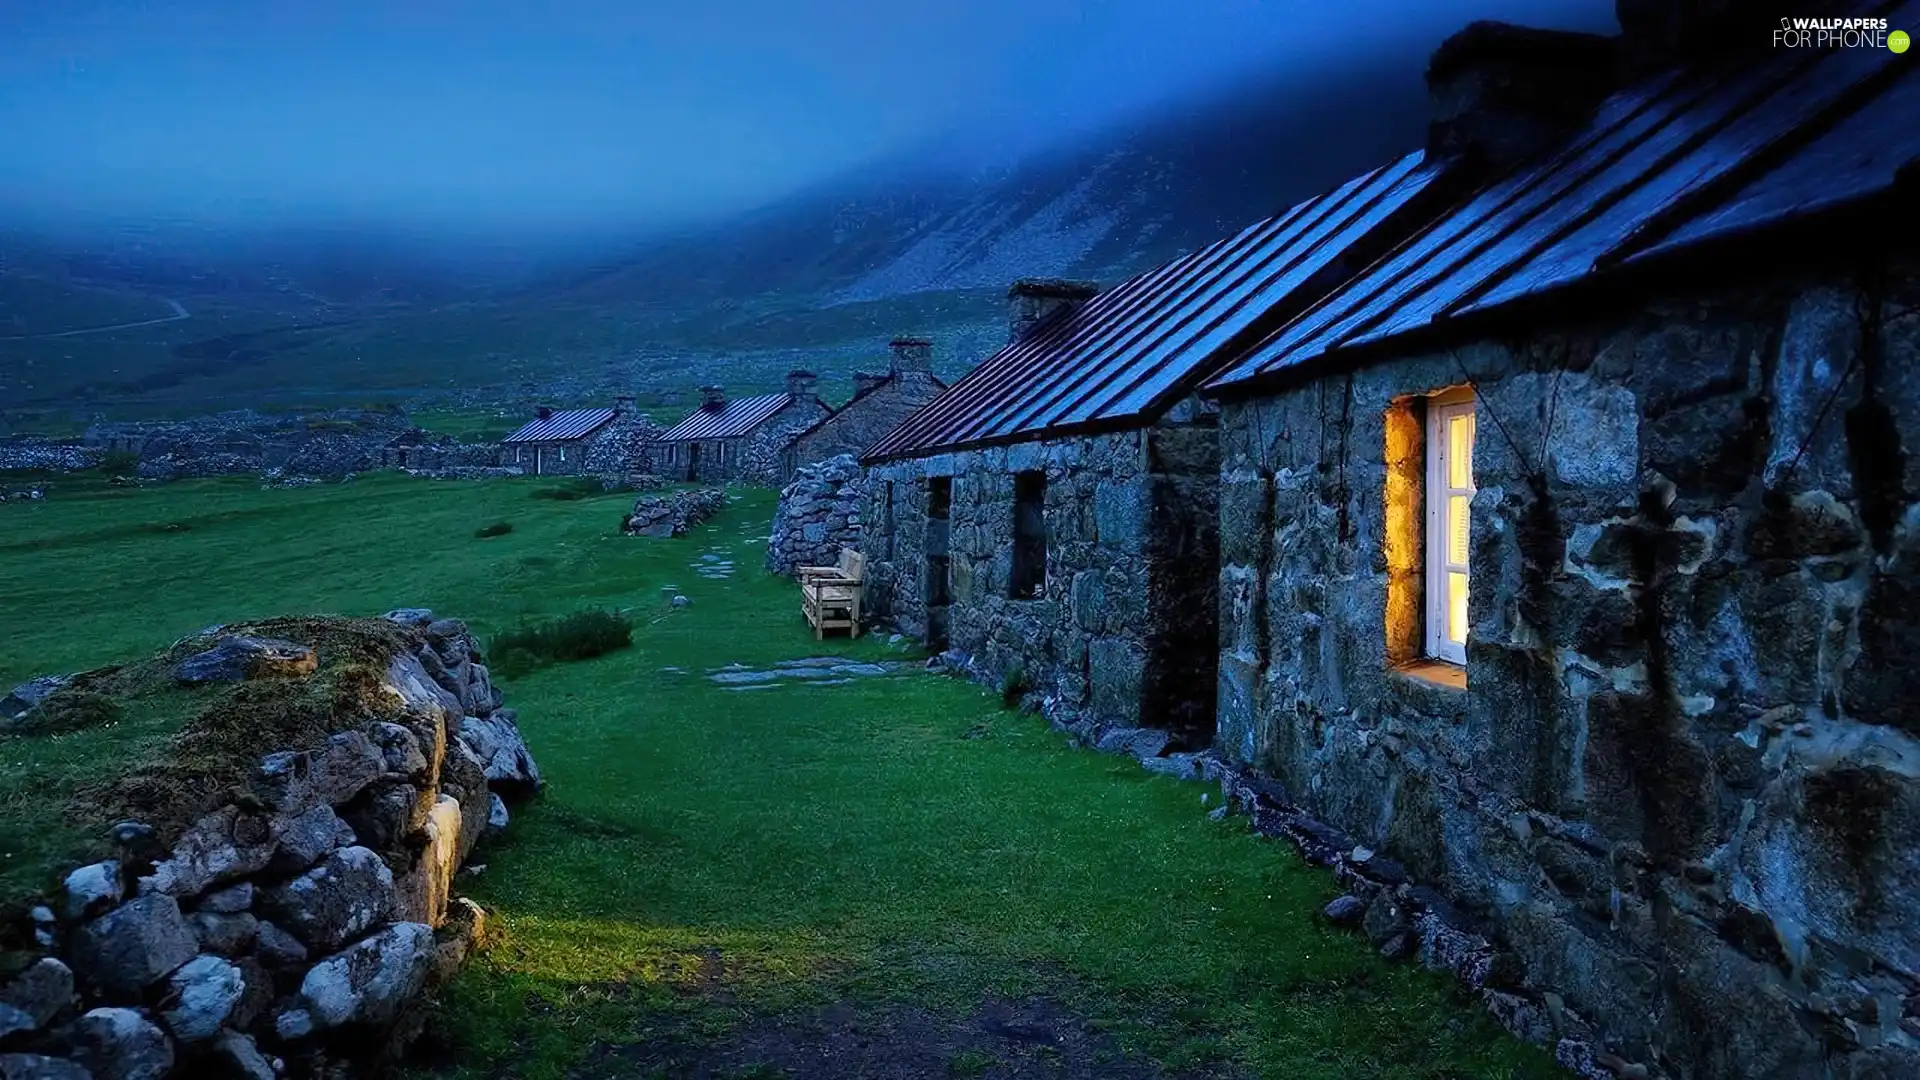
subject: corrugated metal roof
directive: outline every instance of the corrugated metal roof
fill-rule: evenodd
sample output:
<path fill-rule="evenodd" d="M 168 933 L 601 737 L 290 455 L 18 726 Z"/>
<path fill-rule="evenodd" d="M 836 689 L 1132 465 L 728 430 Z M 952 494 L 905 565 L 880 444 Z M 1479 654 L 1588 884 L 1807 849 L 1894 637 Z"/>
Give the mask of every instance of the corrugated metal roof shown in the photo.
<path fill-rule="evenodd" d="M 1267 376 L 1337 351 L 1380 342 L 1587 280 L 1624 264 L 1636 264 L 1717 238 L 1888 192 L 1899 167 L 1920 157 L 1919 64 L 1883 48 L 1785 50 L 1744 71 L 1671 75 L 1628 88 L 1603 103 L 1592 122 L 1558 153 L 1487 188 L 1307 310 L 1206 385 L 1218 389 Z M 1888 16 L 1893 27 L 1920 23 L 1920 0 L 1908 0 Z"/>
<path fill-rule="evenodd" d="M 866 460 L 924 455 L 972 446 L 1044 437 L 1060 431 L 1120 424 L 1155 415 L 1187 392 L 1226 355 L 1225 347 L 1265 319 L 1283 318 L 1291 300 L 1362 238 L 1424 191 L 1437 175 L 1416 152 L 1221 241 L 1124 282 L 1002 349 L 866 451 Z"/>
<path fill-rule="evenodd" d="M 721 410 L 697 409 L 660 437 L 662 441 L 691 441 L 732 438 L 744 435 L 789 403 L 792 397 L 786 392 L 727 401 Z"/>
<path fill-rule="evenodd" d="M 610 408 L 558 411 L 545 418 L 533 420 L 502 440 L 507 443 L 572 440 L 586 436 L 613 419 L 617 412 Z"/>

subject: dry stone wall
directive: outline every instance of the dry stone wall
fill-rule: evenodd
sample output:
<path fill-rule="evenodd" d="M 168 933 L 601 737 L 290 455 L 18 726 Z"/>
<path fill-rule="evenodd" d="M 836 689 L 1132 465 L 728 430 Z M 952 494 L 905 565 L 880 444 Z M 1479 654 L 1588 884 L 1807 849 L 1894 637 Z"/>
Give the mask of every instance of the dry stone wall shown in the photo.
<path fill-rule="evenodd" d="M 167 845 L 143 822 L 123 822 L 112 830 L 118 857 L 72 870 L 57 902 L 33 913 L 42 957 L 0 989 L 0 1075 L 40 1077 L 302 1077 L 367 1075 L 384 1063 L 426 988 L 452 974 L 482 931 L 485 913 L 454 893 L 455 874 L 487 833 L 507 825 L 506 799 L 523 798 L 540 788 L 540 773 L 463 623 L 411 608 L 386 617 L 411 629 L 415 648 L 392 659 L 381 682 L 397 716 L 334 734 L 319 748 L 264 755 L 245 790 Z M 203 681 L 298 675 L 313 664 L 313 650 L 294 643 L 230 636 L 208 638 L 209 648 L 182 664 L 179 678 Z M 28 707 L 56 686 L 36 685 L 8 698 L 14 708 Z"/>
<path fill-rule="evenodd" d="M 1805 279 L 1663 303 L 1559 333 L 1391 360 L 1224 408 L 1219 751 L 1275 780 L 1288 799 L 1398 866 L 1511 951 L 1518 985 L 1554 995 L 1553 1034 L 1583 1016 L 1609 1035 L 1593 1056 L 1626 1075 L 1873 1078 L 1920 1075 L 1920 708 L 1914 707 L 1920 639 L 1920 463 L 1920 274 L 1907 264 L 1869 290 L 1850 281 Z M 1394 493 L 1416 492 L 1424 474 L 1417 396 L 1461 383 L 1467 373 L 1480 394 L 1471 539 L 1473 582 L 1464 691 L 1396 672 L 1421 586 L 1418 525 L 1396 524 Z"/>
<path fill-rule="evenodd" d="M 766 562 L 769 572 L 791 577 L 799 565 L 836 565 L 842 548 L 860 549 L 862 538 L 862 513 L 866 487 L 864 471 L 851 455 L 841 455 L 800 469 L 794 478 L 782 491 L 771 529 Z"/>

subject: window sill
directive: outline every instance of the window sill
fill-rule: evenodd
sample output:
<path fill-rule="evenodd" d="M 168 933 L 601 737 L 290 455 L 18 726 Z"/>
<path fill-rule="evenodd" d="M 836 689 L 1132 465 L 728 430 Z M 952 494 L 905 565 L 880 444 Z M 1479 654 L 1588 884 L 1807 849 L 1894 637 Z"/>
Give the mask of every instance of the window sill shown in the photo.
<path fill-rule="evenodd" d="M 1397 666 L 1392 669 L 1394 674 L 1412 681 L 1439 688 L 1464 692 L 1467 688 L 1467 675 L 1464 667 L 1450 662 L 1432 659 L 1425 659 Z"/>

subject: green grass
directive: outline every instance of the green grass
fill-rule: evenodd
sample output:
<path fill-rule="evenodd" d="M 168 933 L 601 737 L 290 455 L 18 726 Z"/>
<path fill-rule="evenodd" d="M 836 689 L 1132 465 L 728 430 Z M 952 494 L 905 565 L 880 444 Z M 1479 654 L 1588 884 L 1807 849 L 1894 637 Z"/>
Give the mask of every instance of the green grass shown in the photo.
<path fill-rule="evenodd" d="M 1544 1077 L 1556 1075 L 1544 1056 L 1507 1038 L 1438 976 L 1385 963 L 1359 938 L 1319 926 L 1312 913 L 1336 892 L 1330 878 L 1235 821 L 1207 821 L 1201 787 L 1150 776 L 1129 761 L 1071 749 L 1037 719 L 1002 708 L 997 692 L 933 676 L 729 693 L 700 676 L 705 668 L 830 653 L 876 659 L 890 654 L 881 640 L 815 642 L 800 621 L 791 584 L 756 572 L 772 495 L 756 491 L 680 541 L 617 537 L 629 496 L 530 501 L 528 482 L 439 483 L 376 475 L 342 486 L 263 491 L 250 481 L 198 481 L 145 490 L 99 488 L 0 510 L 0 682 L 131 658 L 207 624 L 287 612 L 362 614 L 418 604 L 467 619 L 480 637 L 593 606 L 625 611 L 635 622 L 632 647 L 505 681 L 550 787 L 517 813 L 505 839 L 478 856 L 488 869 L 467 885 L 494 914 L 501 938 L 447 990 L 444 1020 L 460 1078 L 606 1076 L 595 1050 L 666 1033 L 716 1039 L 753 1017 L 837 1001 L 905 1001 L 960 1015 L 989 994 L 1050 994 L 1110 1031 L 1126 1051 L 1183 1067 L 1225 1063 L 1254 1075 L 1312 1078 Z M 0 767 L 0 816 L 59 791 L 59 766 L 86 758 L 78 743 L 9 739 Z M 742 569 L 732 580 L 705 580 L 689 567 L 706 548 L 724 549 Z M 133 712 L 118 729 L 125 738 L 163 737 L 166 719 Z M 512 515 L 512 533 L 480 541 L 475 526 Z M 152 522 L 185 523 L 186 532 L 153 533 Z M 967 1056 L 956 1075 L 987 1066 Z"/>

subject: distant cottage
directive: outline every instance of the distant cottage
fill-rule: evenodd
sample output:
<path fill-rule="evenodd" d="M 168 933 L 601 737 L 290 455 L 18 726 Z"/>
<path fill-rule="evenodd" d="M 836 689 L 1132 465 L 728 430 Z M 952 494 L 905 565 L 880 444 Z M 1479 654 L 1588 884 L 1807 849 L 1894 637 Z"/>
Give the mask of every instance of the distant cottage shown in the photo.
<path fill-rule="evenodd" d="M 701 387 L 702 405 L 660 437 L 662 473 L 672 480 L 713 483 L 744 479 L 762 483 L 777 483 L 781 477 L 785 450 L 795 437 L 832 413 L 815 393 L 816 375 L 796 369 L 787 376 L 787 392 L 728 401 L 720 385 Z"/>
<path fill-rule="evenodd" d="M 844 454 L 858 455 L 943 391 L 947 385 L 933 375 L 931 367 L 932 343 L 918 338 L 897 338 L 890 343 L 889 367 L 885 373 L 855 373 L 855 396 L 798 436 L 786 451 L 782 479 L 790 479 L 798 468 Z"/>
<path fill-rule="evenodd" d="M 615 399 L 615 407 L 568 410 L 556 410 L 543 406 L 537 409 L 535 418 L 505 438 L 502 443 L 502 464 L 515 466 L 532 475 L 578 475 L 588 471 L 588 451 L 616 420 L 637 415 L 634 397 L 622 396 Z"/>

